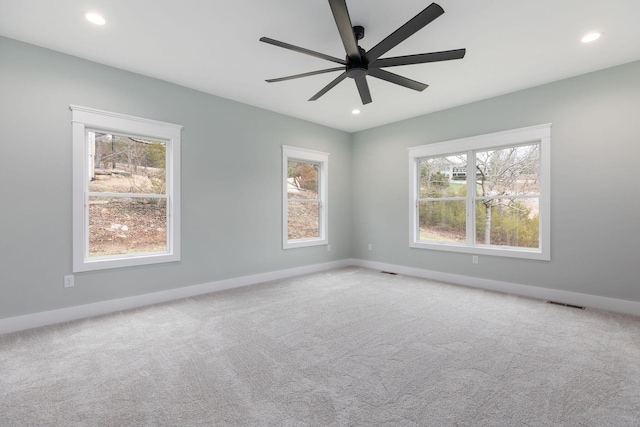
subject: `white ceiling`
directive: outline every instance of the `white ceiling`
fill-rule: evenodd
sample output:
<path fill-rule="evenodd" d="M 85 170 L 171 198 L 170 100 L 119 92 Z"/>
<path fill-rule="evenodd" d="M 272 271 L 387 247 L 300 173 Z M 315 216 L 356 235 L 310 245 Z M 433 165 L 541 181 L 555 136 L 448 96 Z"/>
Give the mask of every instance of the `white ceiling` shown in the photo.
<path fill-rule="evenodd" d="M 640 0 L 597 1 L 593 0 L 437 0 L 446 13 L 389 52 L 384 57 L 466 48 L 468 52 L 463 60 L 395 67 L 390 71 L 430 85 L 424 92 L 417 92 L 373 78 L 368 78 L 373 102 L 362 107 L 354 81 L 348 78 L 315 102 L 306 101 L 337 76 L 337 72 L 277 83 L 267 83 L 263 80 L 338 66 L 333 63 L 259 42 L 260 37 L 265 36 L 341 58 L 345 55 L 328 2 L 323 0 L 133 0 L 0 0 L 0 35 L 30 43 L 263 108 L 351 132 L 369 128 L 640 59 Z M 366 34 L 360 45 L 368 50 L 430 4 L 431 0 L 347 0 L 352 24 L 365 26 Z M 100 11 L 108 23 L 100 28 L 83 19 L 87 11 Z M 579 40 L 586 32 L 603 31 L 601 39 L 589 45 L 581 44 Z M 355 107 L 363 111 L 358 117 L 350 113 Z"/>

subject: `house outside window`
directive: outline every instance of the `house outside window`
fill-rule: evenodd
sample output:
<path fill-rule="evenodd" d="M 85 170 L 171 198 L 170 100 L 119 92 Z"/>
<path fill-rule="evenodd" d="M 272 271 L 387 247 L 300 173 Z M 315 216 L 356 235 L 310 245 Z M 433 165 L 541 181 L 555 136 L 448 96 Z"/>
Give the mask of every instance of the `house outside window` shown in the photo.
<path fill-rule="evenodd" d="M 410 246 L 417 248 L 546 260 L 550 260 L 550 124 L 526 128 L 409 148 L 410 174 Z"/>
<path fill-rule="evenodd" d="M 282 146 L 283 162 L 282 184 L 283 198 L 283 248 L 285 249 L 328 244 L 328 206 L 327 202 L 328 164 L 329 155 L 322 152 L 288 146 Z"/>
<path fill-rule="evenodd" d="M 77 272 L 176 261 L 180 259 L 180 126 L 161 122 L 76 106 L 71 106 L 73 135 L 73 271 Z"/>

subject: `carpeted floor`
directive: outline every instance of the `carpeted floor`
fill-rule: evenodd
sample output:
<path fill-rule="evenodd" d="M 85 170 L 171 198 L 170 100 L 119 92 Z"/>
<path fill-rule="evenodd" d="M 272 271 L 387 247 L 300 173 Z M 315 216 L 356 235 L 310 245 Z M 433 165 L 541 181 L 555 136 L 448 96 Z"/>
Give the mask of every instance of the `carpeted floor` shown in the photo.
<path fill-rule="evenodd" d="M 111 315 L 0 336 L 0 426 L 467 426 L 640 426 L 640 317 L 557 306 L 534 300 L 357 268 L 346 268 L 198 297 Z"/>

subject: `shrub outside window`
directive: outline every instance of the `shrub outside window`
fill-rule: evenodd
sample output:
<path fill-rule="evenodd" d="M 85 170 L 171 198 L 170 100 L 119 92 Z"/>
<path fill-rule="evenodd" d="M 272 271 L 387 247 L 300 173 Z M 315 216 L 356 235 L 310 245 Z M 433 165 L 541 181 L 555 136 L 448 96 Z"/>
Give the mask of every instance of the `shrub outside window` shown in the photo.
<path fill-rule="evenodd" d="M 549 149 L 551 124 L 538 126 L 409 148 L 411 177 L 410 184 L 411 198 L 410 203 L 411 247 L 514 257 L 549 260 L 550 170 Z"/>
<path fill-rule="evenodd" d="M 283 146 L 283 249 L 327 244 L 327 211 L 328 153 L 287 146 Z"/>
<path fill-rule="evenodd" d="M 75 272 L 176 261 L 180 259 L 179 206 L 179 154 L 181 126 L 75 106 L 71 106 L 73 121 L 74 179 L 73 202 L 73 268 Z"/>

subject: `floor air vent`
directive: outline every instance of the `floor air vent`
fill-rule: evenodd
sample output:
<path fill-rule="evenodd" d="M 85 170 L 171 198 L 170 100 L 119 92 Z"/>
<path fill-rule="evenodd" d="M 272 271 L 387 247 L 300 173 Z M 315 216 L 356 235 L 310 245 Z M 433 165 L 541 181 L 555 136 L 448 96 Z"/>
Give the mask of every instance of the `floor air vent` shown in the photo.
<path fill-rule="evenodd" d="M 387 271 L 381 271 L 382 274 L 394 275 L 398 275 L 398 273 L 391 272 Z"/>
<path fill-rule="evenodd" d="M 586 307 L 575 305 L 569 304 L 553 301 L 547 301 L 548 304 L 558 305 L 572 308 L 584 310 L 585 308 Z"/>

